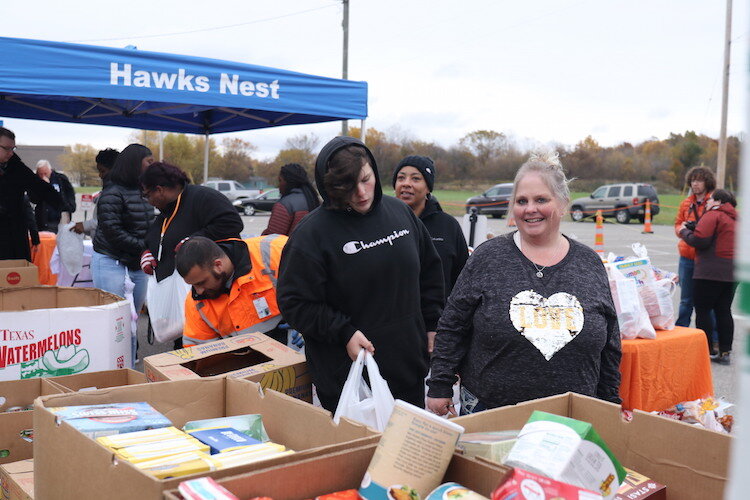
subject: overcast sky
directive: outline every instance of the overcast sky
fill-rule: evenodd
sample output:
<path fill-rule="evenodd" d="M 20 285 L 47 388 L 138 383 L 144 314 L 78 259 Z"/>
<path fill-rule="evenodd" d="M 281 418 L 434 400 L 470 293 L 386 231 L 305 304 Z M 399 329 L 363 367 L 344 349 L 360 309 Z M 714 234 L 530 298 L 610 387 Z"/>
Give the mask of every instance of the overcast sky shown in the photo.
<path fill-rule="evenodd" d="M 415 0 L 351 0 L 349 78 L 369 82 L 369 127 L 450 147 L 471 130 L 492 129 L 525 140 L 573 145 L 590 134 L 604 146 L 667 137 L 669 133 L 693 130 L 718 138 L 720 125 L 725 7 L 724 0 L 483 0 L 458 2 Z M 333 0 L 215 1 L 132 0 L 114 3 L 88 0 L 46 1 L 4 2 L 2 35 L 120 47 L 135 45 L 138 49 L 224 59 L 340 78 L 342 54 L 342 2 Z M 17 133 L 19 144 L 55 144 L 89 143 L 97 147 L 125 147 L 131 129 L 9 119 L 3 122 Z M 747 45 L 750 35 L 747 2 L 735 0 L 728 130 L 735 135 L 746 127 Z M 340 123 L 285 127 L 234 134 L 255 144 L 261 157 L 273 157 L 290 136 L 313 132 L 323 143 L 340 131 Z"/>

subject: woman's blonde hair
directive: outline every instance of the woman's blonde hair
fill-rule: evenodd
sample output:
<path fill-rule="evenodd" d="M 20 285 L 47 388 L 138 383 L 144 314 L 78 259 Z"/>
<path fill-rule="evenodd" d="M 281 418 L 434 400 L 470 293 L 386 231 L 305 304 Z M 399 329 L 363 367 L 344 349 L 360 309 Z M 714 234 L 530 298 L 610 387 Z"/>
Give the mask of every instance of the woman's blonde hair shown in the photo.
<path fill-rule="evenodd" d="M 532 153 L 529 158 L 517 171 L 514 181 L 513 194 L 511 200 L 515 202 L 516 191 L 518 184 L 523 177 L 530 173 L 538 173 L 542 178 L 555 197 L 562 202 L 566 207 L 570 202 L 570 192 L 568 184 L 572 181 L 567 178 L 557 152 L 549 151 Z"/>

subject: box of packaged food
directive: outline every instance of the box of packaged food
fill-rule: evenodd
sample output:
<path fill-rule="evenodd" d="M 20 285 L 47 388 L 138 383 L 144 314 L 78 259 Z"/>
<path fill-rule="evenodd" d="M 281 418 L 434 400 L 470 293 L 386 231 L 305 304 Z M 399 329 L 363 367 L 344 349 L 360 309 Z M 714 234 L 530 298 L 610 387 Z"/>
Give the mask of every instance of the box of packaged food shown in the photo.
<path fill-rule="evenodd" d="M 134 402 L 130 403 L 116 403 L 55 407 L 46 408 L 57 417 L 58 421 L 64 421 L 86 436 L 93 438 L 171 426 L 171 421 L 146 402 Z"/>
<path fill-rule="evenodd" d="M 6 259 L 0 261 L 0 287 L 23 287 L 39 285 L 38 269 L 37 266 L 30 262 L 22 259 Z"/>
<path fill-rule="evenodd" d="M 0 499 L 7 500 L 33 500 L 34 496 L 34 462 L 32 458 L 20 461 L 8 463 L 0 465 Z"/>

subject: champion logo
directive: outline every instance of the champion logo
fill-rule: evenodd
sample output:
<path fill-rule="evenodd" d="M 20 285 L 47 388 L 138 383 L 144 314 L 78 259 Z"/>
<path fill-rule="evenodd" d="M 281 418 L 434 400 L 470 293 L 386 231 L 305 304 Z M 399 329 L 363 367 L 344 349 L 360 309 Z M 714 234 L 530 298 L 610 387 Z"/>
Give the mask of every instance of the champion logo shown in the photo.
<path fill-rule="evenodd" d="M 406 235 L 411 234 L 409 230 L 403 229 L 399 231 L 394 230 L 392 233 L 382 238 L 380 238 L 371 242 L 355 241 L 350 241 L 344 244 L 342 248 L 343 252 L 350 255 L 355 254 L 361 251 L 385 244 L 393 246 L 393 241 Z"/>

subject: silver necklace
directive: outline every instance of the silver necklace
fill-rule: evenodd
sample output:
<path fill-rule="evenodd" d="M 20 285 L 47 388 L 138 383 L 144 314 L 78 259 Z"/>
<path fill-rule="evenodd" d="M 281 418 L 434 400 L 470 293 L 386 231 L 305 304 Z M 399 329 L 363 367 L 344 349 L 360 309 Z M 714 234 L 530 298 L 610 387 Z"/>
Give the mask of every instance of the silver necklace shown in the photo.
<path fill-rule="evenodd" d="M 544 277 L 544 273 L 542 272 L 550 265 L 540 267 L 535 264 L 531 259 L 529 259 L 536 271 L 536 277 L 540 278 L 540 279 Z M 559 253 L 559 249 L 558 251 L 555 257 L 560 254 Z M 555 259 L 552 260 L 556 260 L 556 258 Z"/>

